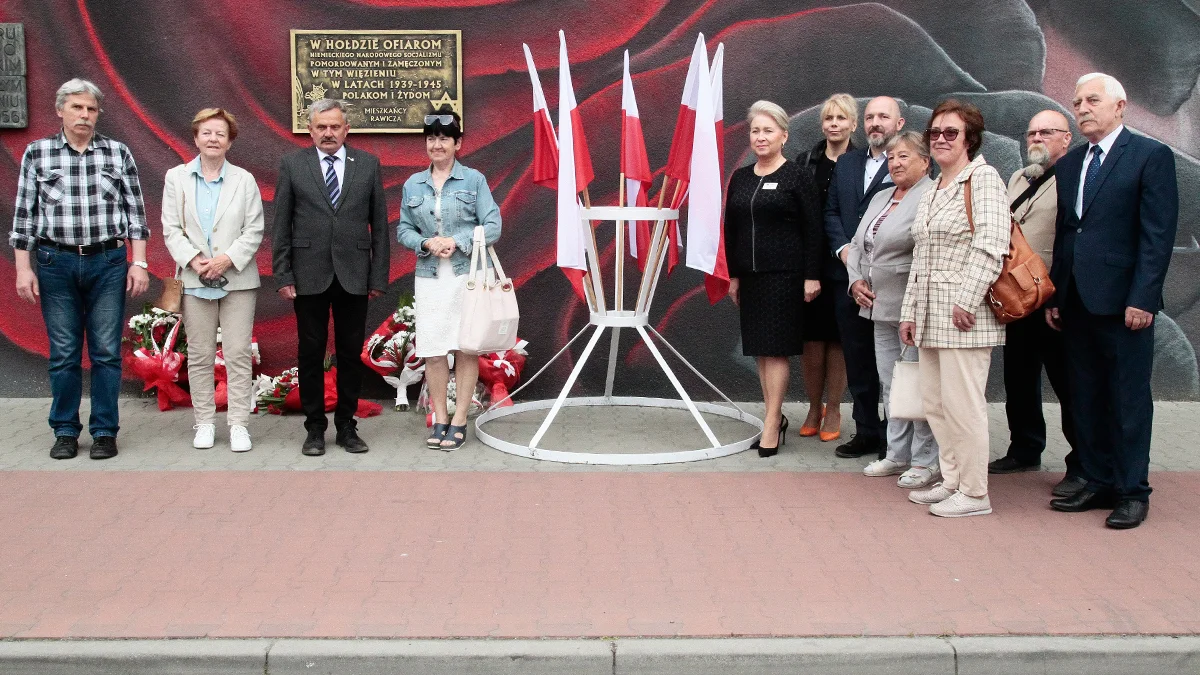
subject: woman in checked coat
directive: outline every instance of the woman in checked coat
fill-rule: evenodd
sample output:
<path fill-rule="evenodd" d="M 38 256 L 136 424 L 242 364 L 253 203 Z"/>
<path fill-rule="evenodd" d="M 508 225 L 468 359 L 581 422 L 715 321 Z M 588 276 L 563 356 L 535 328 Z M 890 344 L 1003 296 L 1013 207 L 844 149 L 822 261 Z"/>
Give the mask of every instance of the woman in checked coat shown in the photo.
<path fill-rule="evenodd" d="M 993 346 L 1004 344 L 1005 330 L 986 305 L 986 292 L 999 276 L 1009 243 L 1010 220 L 1005 182 L 978 154 L 984 129 L 983 118 L 977 107 L 951 99 L 937 106 L 926 133 L 933 158 L 941 169 L 940 181 L 921 199 L 913 227 L 914 257 L 901 310 L 900 336 L 903 343 L 919 347 L 921 391 L 927 420 L 938 443 L 943 481 L 928 489 L 911 491 L 910 501 L 929 505 L 932 515 L 955 517 L 989 514 L 992 510 L 987 492 L 989 440 L 985 389 Z M 965 200 L 969 180 L 971 195 L 971 218 Z"/>

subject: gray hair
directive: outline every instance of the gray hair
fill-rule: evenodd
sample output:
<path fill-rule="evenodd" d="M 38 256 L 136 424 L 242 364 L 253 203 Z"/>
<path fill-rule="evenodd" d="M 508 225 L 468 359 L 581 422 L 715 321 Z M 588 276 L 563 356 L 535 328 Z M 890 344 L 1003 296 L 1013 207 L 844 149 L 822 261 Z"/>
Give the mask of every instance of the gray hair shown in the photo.
<path fill-rule="evenodd" d="M 66 82 L 59 87 L 56 93 L 56 110 L 62 110 L 68 97 L 72 95 L 80 95 L 84 94 L 91 95 L 96 101 L 98 106 L 103 101 L 104 95 L 96 85 L 90 81 L 79 78 L 75 78 Z"/>
<path fill-rule="evenodd" d="M 890 152 L 900 144 L 905 143 L 919 155 L 927 160 L 931 159 L 929 148 L 922 134 L 912 130 L 899 132 L 888 141 L 885 147 L 885 151 Z"/>
<path fill-rule="evenodd" d="M 747 123 L 752 122 L 754 118 L 760 115 L 765 115 L 772 119 L 784 131 L 788 131 L 788 118 L 784 109 L 779 105 L 769 101 L 763 100 L 758 100 L 749 109 L 747 116 Z"/>
<path fill-rule="evenodd" d="M 335 109 L 340 110 L 344 117 L 348 119 L 348 104 L 344 101 L 338 99 L 324 98 L 316 101 L 309 107 L 309 122 L 311 123 L 316 115 L 322 113 Z"/>
<path fill-rule="evenodd" d="M 1102 80 L 1105 92 L 1116 101 L 1126 101 L 1127 99 L 1125 90 L 1121 83 L 1115 78 L 1109 75 L 1102 73 L 1097 72 L 1084 75 L 1077 80 L 1076 89 L 1082 86 L 1087 82 L 1098 79 Z"/>

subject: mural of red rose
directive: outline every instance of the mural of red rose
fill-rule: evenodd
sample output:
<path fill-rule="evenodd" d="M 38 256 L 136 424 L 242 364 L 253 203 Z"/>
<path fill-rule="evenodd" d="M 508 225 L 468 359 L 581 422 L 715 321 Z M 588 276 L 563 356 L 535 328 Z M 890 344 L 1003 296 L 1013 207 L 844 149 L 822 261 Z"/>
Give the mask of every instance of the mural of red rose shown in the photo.
<path fill-rule="evenodd" d="M 189 120 L 201 107 L 222 106 L 238 115 L 242 130 L 229 158 L 257 176 L 270 217 L 279 158 L 309 139 L 290 132 L 289 29 L 462 28 L 466 129 L 462 160 L 487 174 L 506 224 L 497 250 L 522 291 L 522 331 L 531 344 L 530 365 L 536 369 L 586 321 L 585 312 L 554 265 L 554 193 L 531 183 L 532 136 L 530 91 L 520 44 L 530 44 L 550 102 L 556 101 L 557 31 L 565 28 L 573 60 L 572 71 L 596 170 L 593 203 L 615 203 L 617 188 L 621 54 L 628 48 L 652 167 L 658 169 L 666 158 L 688 57 L 697 32 L 725 45 L 726 158 L 731 165 L 741 160 L 746 143 L 742 111 L 760 97 L 778 102 L 793 114 L 789 156 L 810 145 L 819 132 L 813 107 L 834 91 L 894 95 L 906 102 L 909 125 L 923 125 L 937 101 L 953 93 L 981 106 L 990 130 L 982 153 L 1006 175 L 1020 165 L 1021 136 L 1032 113 L 1067 103 L 1078 75 L 1101 69 L 1123 80 L 1132 99 L 1126 123 L 1175 147 L 1182 203 L 1179 238 L 1167 285 L 1167 316 L 1158 330 L 1157 396 L 1200 398 L 1194 346 L 1200 342 L 1200 161 L 1200 49 L 1200 16 L 1189 0 L 1117 0 L 1100 4 L 1071 0 L 891 0 L 876 3 L 758 0 L 522 0 L 279 0 L 164 3 L 159 0 L 0 0 L 0 21 L 24 23 L 27 43 L 30 128 L 0 132 L 0 216 L 10 223 L 18 168 L 26 143 L 57 131 L 52 94 L 60 83 L 76 75 L 94 80 L 107 94 L 99 130 L 128 144 L 138 162 L 150 222 L 156 228 L 164 172 L 193 156 Z M 730 304 L 707 305 L 700 273 L 682 268 L 661 283 L 651 320 L 689 359 L 734 397 L 755 398 L 759 389 L 749 362 L 739 355 L 736 314 Z M 0 395 L 47 395 L 45 334 L 39 313 L 16 299 L 11 253 L 0 256 L 0 350 L 7 368 Z M 268 240 L 258 256 L 264 280 L 256 329 L 267 373 L 276 373 L 296 362 L 292 308 L 273 292 Z M 419 136 L 352 135 L 350 143 L 382 157 L 394 227 L 402 181 L 427 162 Z M 618 384 L 639 395 L 666 395 L 671 389 L 642 351 L 633 350 L 624 358 Z M 410 292 L 414 255 L 397 247 L 392 256 L 390 293 L 372 302 L 367 324 L 376 326 L 394 310 L 399 295 Z M 160 279 L 173 271 L 160 236 L 150 241 L 150 271 Z M 530 397 L 548 394 L 562 378 L 546 377 L 531 387 Z M 584 391 L 602 388 L 600 365 L 580 379 Z M 597 232 L 607 256 L 613 255 L 611 224 Z M 389 397 L 387 386 L 378 381 L 376 395 Z"/>

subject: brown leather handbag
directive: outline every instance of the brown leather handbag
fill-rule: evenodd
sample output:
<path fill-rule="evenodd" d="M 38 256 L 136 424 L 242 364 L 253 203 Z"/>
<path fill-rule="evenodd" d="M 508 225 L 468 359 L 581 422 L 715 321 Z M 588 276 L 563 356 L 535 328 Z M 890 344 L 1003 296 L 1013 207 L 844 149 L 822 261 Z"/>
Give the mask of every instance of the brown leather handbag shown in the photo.
<path fill-rule="evenodd" d="M 180 278 L 179 269 L 177 268 L 174 277 L 163 279 L 163 289 L 161 294 L 154 306 L 165 311 L 175 313 L 182 313 L 182 307 L 183 283 Z"/>
<path fill-rule="evenodd" d="M 1050 274 L 1041 258 L 1028 244 L 1017 221 L 1011 218 L 1009 252 L 1004 256 L 1002 270 L 997 280 L 988 290 L 986 301 L 999 323 L 1006 324 L 1025 318 L 1043 306 L 1055 294 L 1055 288 L 1050 279 Z M 964 197 L 968 223 L 973 234 L 975 229 L 973 219 L 971 181 L 969 177 L 964 186 Z"/>

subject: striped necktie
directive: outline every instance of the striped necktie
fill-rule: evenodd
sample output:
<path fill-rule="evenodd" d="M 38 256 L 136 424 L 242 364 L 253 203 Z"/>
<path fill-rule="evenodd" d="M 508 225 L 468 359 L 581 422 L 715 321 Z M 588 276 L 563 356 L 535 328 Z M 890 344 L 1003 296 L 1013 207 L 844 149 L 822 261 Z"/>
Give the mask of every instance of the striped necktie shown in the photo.
<path fill-rule="evenodd" d="M 329 165 L 325 174 L 325 181 L 331 205 L 336 206 L 340 193 L 337 175 L 335 169 L 335 164 L 337 160 L 337 156 L 328 156 L 323 159 Z"/>

